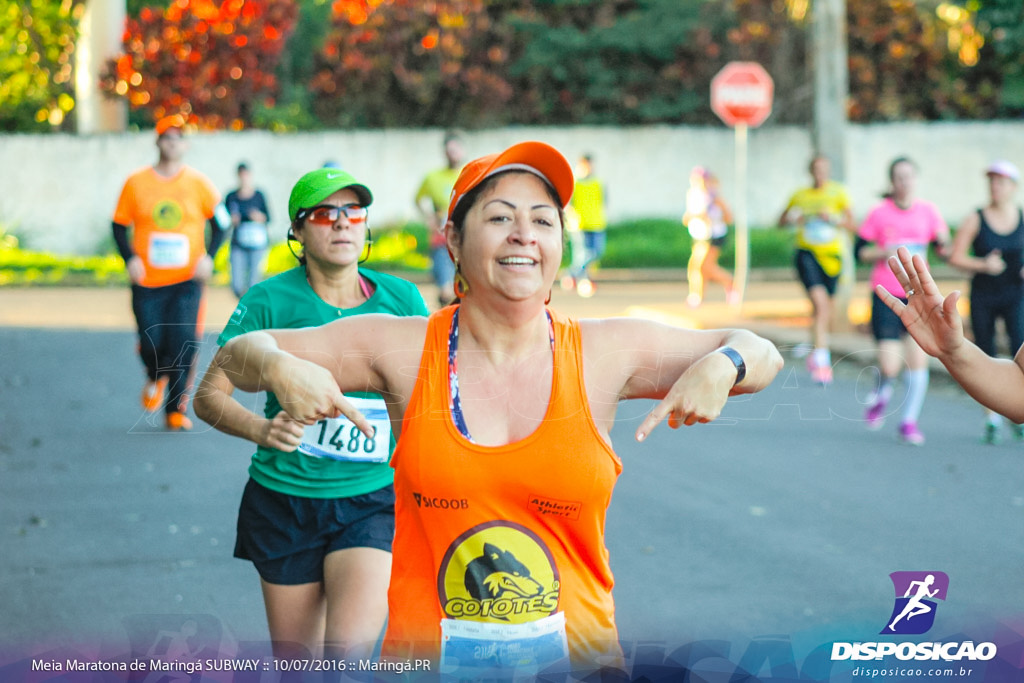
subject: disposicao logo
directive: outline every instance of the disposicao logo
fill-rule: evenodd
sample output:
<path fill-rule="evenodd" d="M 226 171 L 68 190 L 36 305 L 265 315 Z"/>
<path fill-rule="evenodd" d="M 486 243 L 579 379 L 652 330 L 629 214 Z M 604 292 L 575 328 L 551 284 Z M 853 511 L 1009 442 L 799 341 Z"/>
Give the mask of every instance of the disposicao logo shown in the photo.
<path fill-rule="evenodd" d="M 950 580 L 945 573 L 937 571 L 901 571 L 890 574 L 895 592 L 895 600 L 893 610 L 881 635 L 919 635 L 928 632 L 934 624 L 938 600 L 945 601 Z M 833 642 L 831 661 L 852 660 L 879 660 L 894 655 L 898 660 L 939 661 L 985 661 L 993 659 L 997 653 L 996 645 L 990 642 L 975 643 L 971 641 L 953 642 Z"/>
<path fill-rule="evenodd" d="M 885 634 L 917 635 L 926 633 L 933 626 L 937 607 L 937 600 L 945 601 L 949 584 L 949 578 L 944 572 L 934 571 L 923 572 L 907 571 L 898 571 L 890 574 L 896 595 L 893 611 L 886 626 L 880 633 Z"/>

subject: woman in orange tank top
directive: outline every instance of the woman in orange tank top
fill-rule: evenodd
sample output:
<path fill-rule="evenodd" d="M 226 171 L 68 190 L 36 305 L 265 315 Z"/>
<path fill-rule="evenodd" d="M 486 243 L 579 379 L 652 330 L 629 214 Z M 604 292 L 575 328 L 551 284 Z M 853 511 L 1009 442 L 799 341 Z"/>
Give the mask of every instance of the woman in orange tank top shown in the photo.
<path fill-rule="evenodd" d="M 673 428 L 716 419 L 730 394 L 757 392 L 769 384 L 783 363 L 772 343 L 743 330 L 686 330 L 642 319 L 569 320 L 546 308 L 562 256 L 563 210 L 574 190 L 571 166 L 557 150 L 540 142 L 525 142 L 466 164 L 453 190 L 445 233 L 456 266 L 456 304 L 423 319 L 368 315 L 344 319 L 319 328 L 254 332 L 229 341 L 215 359 L 241 390 L 273 390 L 290 416 L 303 423 L 343 415 L 370 437 L 373 431 L 341 392 L 373 390 L 385 396 L 398 444 L 395 453 L 396 527 L 388 625 L 383 654 L 401 666 L 423 658 L 443 672 L 465 678 L 560 671 L 578 674 L 621 664 L 611 593 L 613 582 L 604 541 L 605 514 L 621 464 L 608 438 L 620 399 L 653 398 L 660 401 L 635 432 L 641 442 L 665 417 Z"/>

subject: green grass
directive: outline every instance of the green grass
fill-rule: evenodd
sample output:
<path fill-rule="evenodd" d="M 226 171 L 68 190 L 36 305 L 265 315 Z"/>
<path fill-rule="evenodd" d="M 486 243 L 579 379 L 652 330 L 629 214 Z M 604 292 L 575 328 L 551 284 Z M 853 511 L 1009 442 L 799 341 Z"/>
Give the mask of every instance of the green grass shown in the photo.
<path fill-rule="evenodd" d="M 607 248 L 600 264 L 606 268 L 685 268 L 691 249 L 691 239 L 685 227 L 678 220 L 662 219 L 638 219 L 609 226 L 607 234 Z M 751 229 L 750 234 L 750 264 L 752 268 L 774 268 L 791 267 L 794 247 L 794 232 L 771 229 Z M 735 245 L 734 233 L 730 232 L 720 258 L 724 262 L 731 262 L 734 257 Z"/>
<path fill-rule="evenodd" d="M 61 255 L 21 249 L 13 236 L 0 234 L 0 286 L 58 285 L 63 286 L 107 286 L 128 284 L 123 263 L 118 255 L 112 253 L 90 256 Z M 614 224 L 608 227 L 607 248 L 600 264 L 606 268 L 685 268 L 690 251 L 690 237 L 678 220 L 664 219 L 640 219 Z M 429 253 L 426 227 L 417 222 L 374 229 L 369 265 L 383 270 L 410 273 L 426 272 L 429 268 Z M 752 268 L 789 268 L 792 262 L 793 231 L 754 229 L 750 231 Z M 272 246 L 268 259 L 268 274 L 275 274 L 292 267 L 297 263 L 285 242 Z M 214 284 L 227 284 L 229 279 L 228 245 L 223 245 L 215 260 Z M 734 240 L 731 233 L 720 257 L 726 263 L 734 256 Z"/>

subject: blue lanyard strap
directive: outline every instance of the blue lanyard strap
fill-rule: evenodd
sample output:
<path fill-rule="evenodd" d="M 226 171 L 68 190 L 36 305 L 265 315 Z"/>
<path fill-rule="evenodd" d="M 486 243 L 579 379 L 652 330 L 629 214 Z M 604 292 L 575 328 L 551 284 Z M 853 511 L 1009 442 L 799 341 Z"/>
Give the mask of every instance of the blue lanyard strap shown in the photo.
<path fill-rule="evenodd" d="M 448 339 L 448 374 L 450 403 L 449 407 L 454 424 L 462 436 L 471 442 L 473 441 L 465 422 L 460 400 L 457 367 L 458 331 L 459 307 L 453 313 Z M 553 352 L 555 344 L 553 322 L 550 312 L 546 310 L 550 344 Z"/>

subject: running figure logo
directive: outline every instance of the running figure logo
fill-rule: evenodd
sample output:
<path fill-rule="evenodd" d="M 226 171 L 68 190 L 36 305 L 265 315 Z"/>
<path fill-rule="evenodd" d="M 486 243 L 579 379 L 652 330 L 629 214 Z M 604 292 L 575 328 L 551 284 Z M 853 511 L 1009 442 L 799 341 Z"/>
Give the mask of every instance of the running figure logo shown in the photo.
<path fill-rule="evenodd" d="M 937 571 L 925 572 L 902 571 L 890 574 L 896 594 L 895 605 L 887 626 L 879 633 L 884 634 L 896 634 L 913 635 L 926 633 L 933 626 L 937 604 L 935 600 L 945 600 L 950 580 L 945 573 Z"/>

